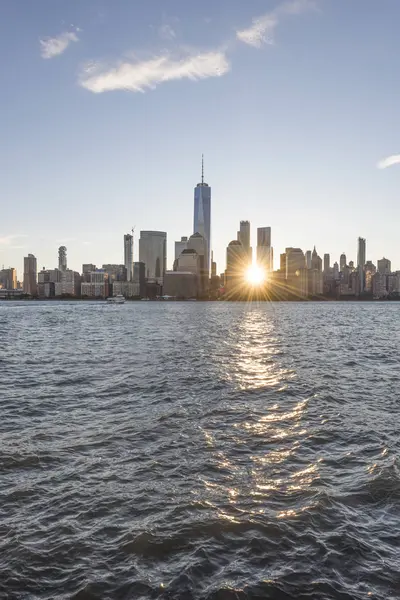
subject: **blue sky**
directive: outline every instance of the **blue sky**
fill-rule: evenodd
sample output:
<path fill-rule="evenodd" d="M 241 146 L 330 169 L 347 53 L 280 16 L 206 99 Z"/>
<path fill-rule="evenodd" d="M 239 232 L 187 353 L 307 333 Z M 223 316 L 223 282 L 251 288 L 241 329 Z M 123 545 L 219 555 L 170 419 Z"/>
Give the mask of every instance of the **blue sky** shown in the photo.
<path fill-rule="evenodd" d="M 201 153 L 205 154 L 206 181 L 212 186 L 212 244 L 220 272 L 225 268 L 225 247 L 236 235 L 240 219 L 251 220 L 254 246 L 257 226 L 271 226 L 276 268 L 285 246 L 299 246 L 306 250 L 316 245 L 319 253 L 329 252 L 335 261 L 343 251 L 355 261 L 357 236 L 367 237 L 367 259 L 391 258 L 393 268 L 400 269 L 399 221 L 400 151 L 400 85 L 398 76 L 400 4 L 398 0 L 207 0 L 197 3 L 184 0 L 17 0 L 2 0 L 0 10 L 2 92 L 1 96 L 0 265 L 15 266 L 22 277 L 23 256 L 32 251 L 38 258 L 38 267 L 56 267 L 58 245 L 66 244 L 70 268 L 80 269 L 82 262 L 123 262 L 123 234 L 132 228 L 165 230 L 168 234 L 168 266 L 173 262 L 173 240 L 192 233 L 193 188 L 200 178 Z"/>

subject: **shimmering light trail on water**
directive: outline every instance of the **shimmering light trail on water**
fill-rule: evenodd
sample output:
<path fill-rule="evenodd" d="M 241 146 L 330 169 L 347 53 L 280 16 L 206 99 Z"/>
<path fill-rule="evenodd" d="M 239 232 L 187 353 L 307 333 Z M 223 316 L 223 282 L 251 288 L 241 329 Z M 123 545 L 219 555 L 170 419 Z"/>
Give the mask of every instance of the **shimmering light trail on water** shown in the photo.
<path fill-rule="evenodd" d="M 94 599 L 99 598 L 240 600 L 257 598 L 290 599 L 398 599 L 400 595 L 400 475 L 399 471 L 400 377 L 400 303 L 319 303 L 243 304 L 227 303 L 127 303 L 121 307 L 97 303 L 4 303 L 0 303 L 1 434 L 0 438 L 0 598 L 43 599 L 57 598 Z"/>

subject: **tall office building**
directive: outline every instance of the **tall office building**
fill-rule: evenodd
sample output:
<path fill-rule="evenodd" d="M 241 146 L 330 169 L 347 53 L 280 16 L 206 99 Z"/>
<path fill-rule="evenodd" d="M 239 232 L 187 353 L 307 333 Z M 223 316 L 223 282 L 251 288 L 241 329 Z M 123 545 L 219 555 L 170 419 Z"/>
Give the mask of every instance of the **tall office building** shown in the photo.
<path fill-rule="evenodd" d="M 250 249 L 250 222 L 248 221 L 240 221 L 239 238 L 239 240 L 243 247 L 244 248 L 249 251 Z"/>
<path fill-rule="evenodd" d="M 312 254 L 311 250 L 307 250 L 305 255 L 306 267 L 307 269 L 311 269 L 312 267 Z"/>
<path fill-rule="evenodd" d="M 324 272 L 327 273 L 329 272 L 330 268 L 330 255 L 328 254 L 324 254 Z"/>
<path fill-rule="evenodd" d="M 183 251 L 183 250 L 187 249 L 188 238 L 187 236 L 183 236 L 180 241 L 175 241 L 175 253 L 174 260 L 178 260 L 180 255 Z"/>
<path fill-rule="evenodd" d="M 166 269 L 166 251 L 167 233 L 158 231 L 140 231 L 139 248 L 139 261 L 145 264 L 145 274 L 147 280 L 152 280 L 161 285 L 162 285 L 164 276 Z"/>
<path fill-rule="evenodd" d="M 296 275 L 297 271 L 306 268 L 305 260 L 305 256 L 303 252 L 300 248 L 286 248 L 286 278 L 289 279 Z"/>
<path fill-rule="evenodd" d="M 360 290 L 361 294 L 364 290 L 365 285 L 364 282 L 364 268 L 366 261 L 366 239 L 359 237 L 358 240 L 357 264 L 359 274 Z"/>
<path fill-rule="evenodd" d="M 2 269 L 0 272 L 0 285 L 3 289 L 12 290 L 17 289 L 17 274 L 15 268 L 9 268 L 7 269 Z"/>
<path fill-rule="evenodd" d="M 193 234 L 198 233 L 203 236 L 206 242 L 206 255 L 205 259 L 206 269 L 210 271 L 211 245 L 211 188 L 208 184 L 204 182 L 204 160 L 202 156 L 202 172 L 201 183 L 198 183 L 194 191 L 194 213 Z"/>
<path fill-rule="evenodd" d="M 24 293 L 33 296 L 37 296 L 37 260 L 35 256 L 29 253 L 28 256 L 24 258 L 24 272 L 23 287 Z"/>
<path fill-rule="evenodd" d="M 345 268 L 347 264 L 347 259 L 345 254 L 343 252 L 340 257 L 340 271 L 343 272 L 344 272 Z"/>
<path fill-rule="evenodd" d="M 67 248 L 64 246 L 60 246 L 58 250 L 58 269 L 63 272 L 67 270 Z"/>
<path fill-rule="evenodd" d="M 264 266 L 267 271 L 273 271 L 273 250 L 271 246 L 271 227 L 263 227 L 257 229 L 257 262 L 260 266 Z"/>
<path fill-rule="evenodd" d="M 377 264 L 378 266 L 378 272 L 383 275 L 388 275 L 391 271 L 391 262 L 390 260 L 383 257 L 382 259 L 378 260 Z"/>
<path fill-rule="evenodd" d="M 124 263 L 126 270 L 127 276 L 127 281 L 130 282 L 133 280 L 133 234 L 124 234 Z"/>

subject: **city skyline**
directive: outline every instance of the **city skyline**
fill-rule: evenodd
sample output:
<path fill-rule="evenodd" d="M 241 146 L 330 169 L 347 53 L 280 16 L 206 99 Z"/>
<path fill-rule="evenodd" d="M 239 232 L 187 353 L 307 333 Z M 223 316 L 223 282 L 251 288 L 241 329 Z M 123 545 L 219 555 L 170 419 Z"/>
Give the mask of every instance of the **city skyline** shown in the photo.
<path fill-rule="evenodd" d="M 68 265 L 77 270 L 83 262 L 119 262 L 121 231 L 129 231 L 133 222 L 138 228 L 168 231 L 168 269 L 172 264 L 174 241 L 192 234 L 193 185 L 198 181 L 199 159 L 203 151 L 207 160 L 207 179 L 213 191 L 212 247 L 217 265 L 224 264 L 226 246 L 240 219 L 273 227 L 276 269 L 286 244 L 307 249 L 311 241 L 334 257 L 344 253 L 356 260 L 353 240 L 360 235 L 369 240 L 368 258 L 389 255 L 395 269 L 400 267 L 400 251 L 397 240 L 400 133 L 396 110 L 399 85 L 393 77 L 399 43 L 395 26 L 400 16 L 400 3 L 388 0 L 383 11 L 377 0 L 316 0 L 260 1 L 221 0 L 217 7 L 211 0 L 195 5 L 178 0 L 167 10 L 161 0 L 136 6 L 126 0 L 104 0 L 100 10 L 97 2 L 38 2 L 4 0 L 0 22 L 5 94 L 3 101 L 5 143 L 0 151 L 4 173 L 0 189 L 7 216 L 0 224 L 0 264 L 23 270 L 23 254 L 34 253 L 41 265 L 51 265 L 54 247 L 68 246 Z M 127 80 L 121 83 L 123 65 Z"/>

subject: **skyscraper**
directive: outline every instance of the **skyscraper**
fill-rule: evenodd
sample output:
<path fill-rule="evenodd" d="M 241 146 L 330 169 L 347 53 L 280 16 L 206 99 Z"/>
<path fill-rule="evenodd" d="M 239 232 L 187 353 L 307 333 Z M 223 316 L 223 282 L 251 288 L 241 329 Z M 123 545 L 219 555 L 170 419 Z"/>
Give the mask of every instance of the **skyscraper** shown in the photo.
<path fill-rule="evenodd" d="M 24 293 L 33 296 L 37 296 L 37 261 L 35 256 L 29 253 L 28 256 L 24 258 L 24 272 L 23 287 Z"/>
<path fill-rule="evenodd" d="M 300 248 L 286 248 L 286 278 L 289 279 L 294 276 L 295 276 L 297 271 L 305 268 L 305 256 L 303 252 Z"/>
<path fill-rule="evenodd" d="M 312 253 L 312 257 L 311 266 L 312 270 L 322 271 L 322 260 L 317 253 L 316 249 L 315 245 Z"/>
<path fill-rule="evenodd" d="M 145 271 L 146 279 L 155 281 L 162 286 L 164 274 L 166 270 L 166 249 L 167 233 L 158 231 L 140 231 L 139 248 L 139 261 L 145 263 Z"/>
<path fill-rule="evenodd" d="M 263 227 L 257 229 L 257 262 L 260 266 L 264 265 L 266 270 L 269 271 L 273 271 L 273 252 L 271 246 L 271 227 Z"/>
<path fill-rule="evenodd" d="M 307 250 L 305 255 L 306 267 L 307 269 L 311 269 L 312 267 L 312 254 L 311 250 Z"/>
<path fill-rule="evenodd" d="M 378 272 L 382 274 L 382 275 L 386 275 L 390 273 L 391 271 L 391 262 L 390 260 L 383 257 L 382 259 L 378 260 L 377 264 L 378 266 Z"/>
<path fill-rule="evenodd" d="M 344 272 L 345 268 L 347 264 L 346 254 L 345 256 L 344 252 L 340 257 L 340 271 L 343 272 Z"/>
<path fill-rule="evenodd" d="M 2 269 L 0 272 L 0 285 L 5 289 L 10 290 L 17 289 L 17 276 L 16 269 L 11 267 L 7 269 Z"/>
<path fill-rule="evenodd" d="M 174 260 L 178 260 L 180 255 L 183 251 L 183 250 L 187 249 L 188 238 L 187 236 L 183 236 L 180 241 L 175 241 L 175 255 Z"/>
<path fill-rule="evenodd" d="M 63 272 L 67 270 L 67 248 L 64 246 L 60 246 L 58 252 L 58 266 L 59 270 Z"/>
<path fill-rule="evenodd" d="M 239 241 L 240 241 L 244 249 L 248 250 L 249 252 L 250 246 L 250 222 L 248 221 L 240 221 L 239 237 Z"/>
<path fill-rule="evenodd" d="M 206 242 L 206 251 L 205 262 L 206 268 L 209 272 L 210 267 L 211 247 L 211 188 L 208 184 L 204 182 L 204 160 L 202 156 L 202 172 L 201 183 L 198 183 L 194 191 L 194 215 L 193 234 L 198 233 L 202 235 Z"/>
<path fill-rule="evenodd" d="M 130 282 L 133 280 L 133 235 L 129 234 L 124 234 L 124 264 L 126 269 L 127 277 L 127 281 Z"/>
<path fill-rule="evenodd" d="M 357 264 L 359 274 L 360 286 L 360 293 L 364 292 L 364 268 L 366 261 L 366 239 L 359 237 L 358 240 Z"/>
<path fill-rule="evenodd" d="M 330 268 L 330 255 L 328 254 L 324 254 L 324 272 L 327 273 L 329 272 Z"/>

